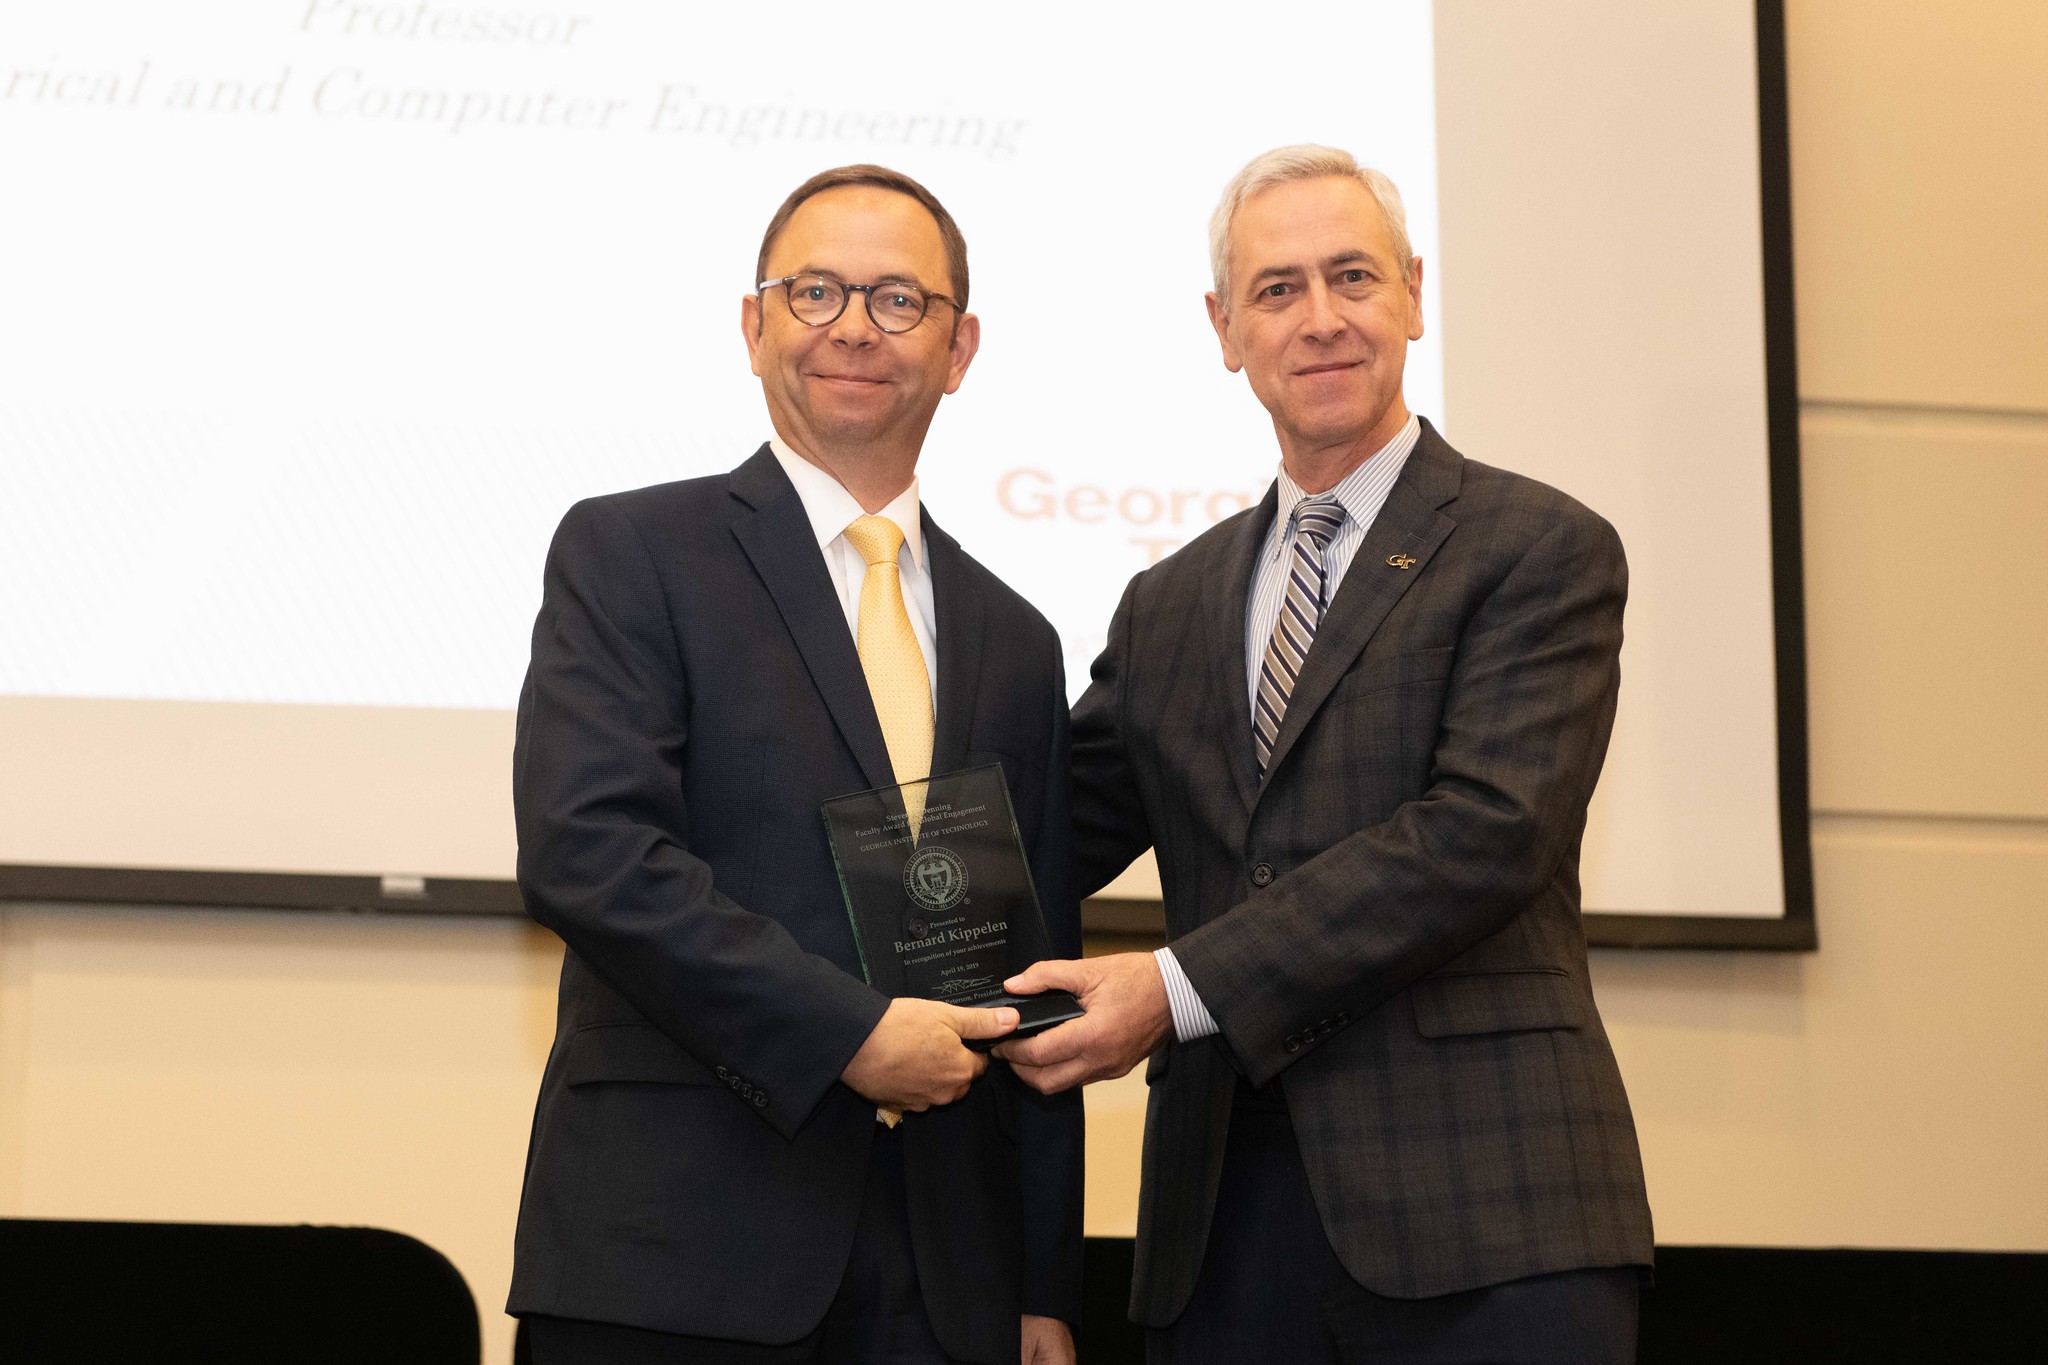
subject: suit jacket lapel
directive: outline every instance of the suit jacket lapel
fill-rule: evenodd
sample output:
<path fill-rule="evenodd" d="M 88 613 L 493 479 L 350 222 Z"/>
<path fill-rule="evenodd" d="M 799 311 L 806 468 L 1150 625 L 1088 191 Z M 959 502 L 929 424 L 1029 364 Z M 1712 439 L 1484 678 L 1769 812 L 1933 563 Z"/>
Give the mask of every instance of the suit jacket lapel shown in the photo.
<path fill-rule="evenodd" d="M 1267 538 L 1277 505 L 1277 481 L 1254 511 L 1242 518 L 1223 551 L 1224 561 L 1213 580 L 1219 586 L 1206 613 L 1212 638 L 1209 654 L 1216 670 L 1212 685 L 1220 689 L 1228 728 L 1223 744 L 1232 778 L 1248 814 L 1253 808 L 1258 790 L 1246 664 L 1246 619 L 1251 581 L 1259 553 Z"/>
<path fill-rule="evenodd" d="M 801 501 L 766 445 L 732 475 L 731 492 L 751 510 L 736 518 L 732 531 L 768 590 L 835 723 L 872 787 L 894 786 L 895 777 L 852 634 Z"/>
<path fill-rule="evenodd" d="M 1414 451 L 1350 563 L 1338 593 L 1327 608 L 1291 696 L 1260 788 L 1262 792 L 1318 709 L 1363 650 L 1386 616 L 1427 569 L 1429 560 L 1457 524 L 1437 509 L 1455 497 L 1461 479 L 1460 458 L 1425 421 Z"/>
<path fill-rule="evenodd" d="M 936 776 L 954 772 L 966 765 L 983 651 L 985 612 L 983 598 L 958 544 L 920 510 L 927 562 L 933 581 L 936 618 L 937 682 L 934 747 L 931 772 Z"/>

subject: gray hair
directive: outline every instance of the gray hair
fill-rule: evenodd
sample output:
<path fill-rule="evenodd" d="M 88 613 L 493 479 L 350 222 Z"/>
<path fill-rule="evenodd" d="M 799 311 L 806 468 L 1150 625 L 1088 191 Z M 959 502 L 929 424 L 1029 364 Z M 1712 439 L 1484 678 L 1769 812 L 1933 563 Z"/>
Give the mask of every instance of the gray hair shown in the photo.
<path fill-rule="evenodd" d="M 1297 144 L 1264 152 L 1242 168 L 1226 186 L 1211 219 L 1209 231 L 1210 255 L 1216 292 L 1226 311 L 1231 305 L 1228 276 L 1230 238 L 1236 216 L 1243 203 L 1257 193 L 1281 184 L 1323 177 L 1353 178 L 1370 192 L 1384 214 L 1391 233 L 1403 284 L 1411 283 L 1412 255 L 1400 192 L 1391 179 L 1377 170 L 1360 166 L 1348 152 L 1315 144 Z"/>

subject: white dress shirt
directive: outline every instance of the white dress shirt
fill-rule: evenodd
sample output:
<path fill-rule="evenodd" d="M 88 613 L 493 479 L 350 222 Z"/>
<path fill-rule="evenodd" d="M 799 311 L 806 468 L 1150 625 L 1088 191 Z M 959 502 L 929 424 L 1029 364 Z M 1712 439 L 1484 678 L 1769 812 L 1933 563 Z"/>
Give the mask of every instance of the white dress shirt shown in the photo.
<path fill-rule="evenodd" d="M 868 565 L 844 536 L 845 528 L 866 512 L 833 476 L 796 453 L 778 438 L 769 442 L 771 450 L 796 490 L 813 530 L 848 623 L 857 643 L 860 597 Z M 922 537 L 918 482 L 916 478 L 877 514 L 894 522 L 905 536 L 898 558 L 899 573 L 911 626 L 925 663 L 935 705 L 937 696 L 934 591 Z"/>
<path fill-rule="evenodd" d="M 1349 566 L 1419 439 L 1419 421 L 1413 414 L 1395 437 L 1322 496 L 1335 497 L 1348 514 L 1325 551 L 1325 605 L 1333 601 Z M 1290 478 L 1283 462 L 1277 474 L 1277 511 L 1255 567 L 1247 601 L 1245 640 L 1248 697 L 1255 710 L 1261 666 L 1283 603 L 1288 576 L 1283 563 L 1296 531 L 1297 506 L 1309 496 Z M 1154 951 L 1167 993 L 1176 1037 L 1184 1043 L 1221 1031 L 1168 947 Z M 1236 741 L 1250 745 L 1249 732 Z"/>

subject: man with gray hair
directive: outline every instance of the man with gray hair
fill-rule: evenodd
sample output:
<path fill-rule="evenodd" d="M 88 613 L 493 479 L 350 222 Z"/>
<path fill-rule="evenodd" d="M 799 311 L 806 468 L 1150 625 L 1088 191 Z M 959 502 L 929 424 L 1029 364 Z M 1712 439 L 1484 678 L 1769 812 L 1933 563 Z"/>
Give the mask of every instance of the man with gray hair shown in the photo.
<path fill-rule="evenodd" d="M 1421 274 L 1393 183 L 1328 147 L 1286 147 L 1254 159 L 1226 188 L 1211 228 L 1215 288 L 1206 301 L 1227 369 L 1244 373 L 1275 426 L 1281 465 L 1266 498 L 1130 582 L 1073 723 L 1077 889 L 1091 894 L 1149 846 L 1158 853 L 1170 943 L 1157 952 L 1038 964 L 1007 986 L 1076 991 L 1087 1017 L 999 1050 L 1030 1084 L 1049 1093 L 1125 1072 L 1148 1057 L 1149 1106 L 1131 1314 L 1149 1327 L 1152 1360 L 1624 1362 L 1633 1358 L 1638 1271 L 1652 1259 L 1651 1225 L 1629 1105 L 1591 994 L 1579 911 L 1578 848 L 1615 714 L 1626 578 L 1623 550 L 1610 524 L 1557 490 L 1463 457 L 1404 404 L 1405 348 L 1422 335 Z"/>

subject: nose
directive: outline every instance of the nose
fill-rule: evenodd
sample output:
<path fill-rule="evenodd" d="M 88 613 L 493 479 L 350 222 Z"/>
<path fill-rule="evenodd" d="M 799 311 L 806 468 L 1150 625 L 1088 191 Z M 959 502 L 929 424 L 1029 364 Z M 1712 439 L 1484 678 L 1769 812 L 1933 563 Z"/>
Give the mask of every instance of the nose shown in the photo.
<path fill-rule="evenodd" d="M 874 344 L 886 334 L 876 327 L 869 312 L 869 292 L 849 290 L 844 309 L 828 328 L 828 337 L 833 343 L 850 346 L 865 346 Z"/>
<path fill-rule="evenodd" d="M 1346 322 L 1336 305 L 1337 301 L 1323 280 L 1313 279 L 1308 282 L 1305 312 L 1303 316 L 1303 335 L 1312 341 L 1325 342 L 1335 339 L 1345 330 Z"/>

